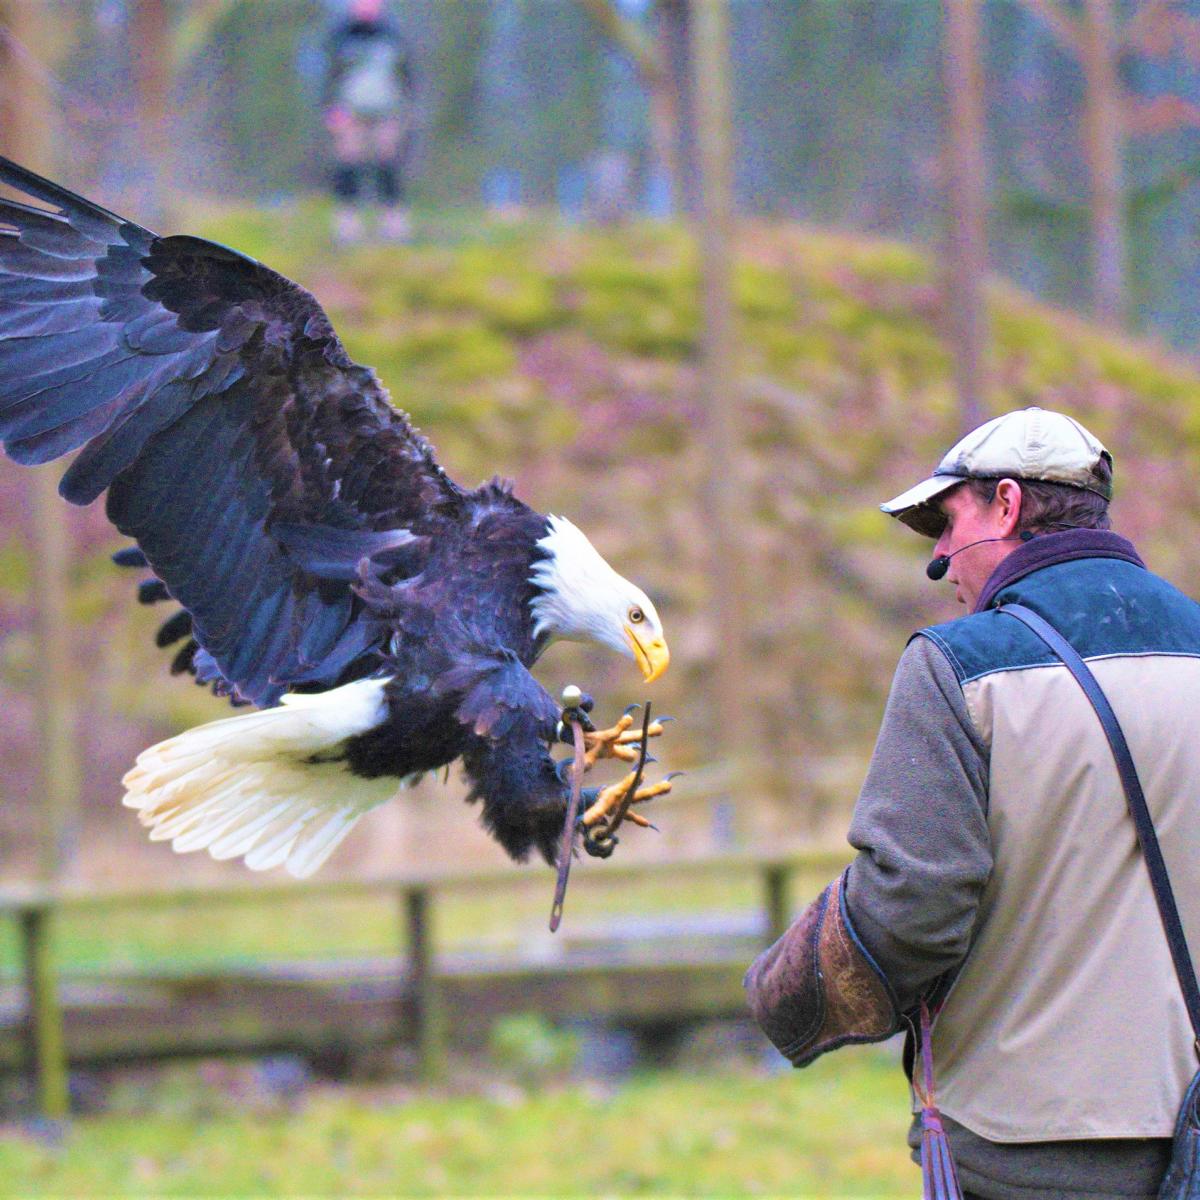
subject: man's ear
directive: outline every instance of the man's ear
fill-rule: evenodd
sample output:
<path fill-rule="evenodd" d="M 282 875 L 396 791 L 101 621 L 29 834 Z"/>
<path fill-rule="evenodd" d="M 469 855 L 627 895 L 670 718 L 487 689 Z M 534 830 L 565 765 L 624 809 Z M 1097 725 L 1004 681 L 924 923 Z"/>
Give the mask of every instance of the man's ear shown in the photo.
<path fill-rule="evenodd" d="M 993 503 L 994 511 L 999 524 L 999 535 L 1007 538 L 1013 534 L 1019 522 L 1022 502 L 1022 493 L 1020 485 L 1016 480 L 1005 478 L 998 483 Z"/>

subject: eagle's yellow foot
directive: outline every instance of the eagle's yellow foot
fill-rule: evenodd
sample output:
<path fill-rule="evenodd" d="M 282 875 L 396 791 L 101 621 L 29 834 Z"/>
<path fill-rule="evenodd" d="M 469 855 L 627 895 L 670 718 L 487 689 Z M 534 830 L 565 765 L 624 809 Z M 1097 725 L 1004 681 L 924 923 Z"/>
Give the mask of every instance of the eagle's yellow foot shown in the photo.
<path fill-rule="evenodd" d="M 672 791 L 671 779 L 664 779 L 652 784 L 641 784 L 626 800 L 627 794 L 637 778 L 637 772 L 631 772 L 621 781 L 601 789 L 595 800 L 583 814 L 581 820 L 585 830 L 592 830 L 595 826 L 603 824 L 604 832 L 610 835 L 624 819 L 632 819 L 639 824 L 650 824 L 645 819 L 628 811 L 629 806 L 645 802 Z"/>
<path fill-rule="evenodd" d="M 585 770 L 590 770 L 600 758 L 615 758 L 628 762 L 638 762 L 642 737 L 641 728 L 633 729 L 634 719 L 630 712 L 625 712 L 613 727 L 603 730 L 593 730 L 584 734 L 585 752 L 584 760 Z M 648 737 L 662 736 L 663 722 L 652 721 L 646 731 Z"/>

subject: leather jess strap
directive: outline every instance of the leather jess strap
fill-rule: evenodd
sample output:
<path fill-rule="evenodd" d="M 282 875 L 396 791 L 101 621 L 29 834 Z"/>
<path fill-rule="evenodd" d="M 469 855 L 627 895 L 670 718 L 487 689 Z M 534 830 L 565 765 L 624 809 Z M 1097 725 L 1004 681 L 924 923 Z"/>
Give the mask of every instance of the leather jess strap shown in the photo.
<path fill-rule="evenodd" d="M 1048 645 L 1075 677 L 1097 714 L 1110 744 L 1149 873 L 1157 905 L 1195 1036 L 1197 1052 L 1200 1056 L 1200 989 L 1153 823 L 1131 753 L 1120 725 L 1105 694 L 1089 668 L 1070 643 L 1043 617 L 1023 605 L 1006 603 L 996 609 L 1021 621 Z"/>

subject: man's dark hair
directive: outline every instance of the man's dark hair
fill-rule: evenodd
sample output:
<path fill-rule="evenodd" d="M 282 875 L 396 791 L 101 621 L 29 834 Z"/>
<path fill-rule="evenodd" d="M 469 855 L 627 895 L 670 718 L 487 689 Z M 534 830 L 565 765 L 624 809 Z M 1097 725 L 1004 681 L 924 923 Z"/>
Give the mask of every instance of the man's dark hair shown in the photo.
<path fill-rule="evenodd" d="M 1047 532 L 1059 526 L 1075 526 L 1097 529 L 1109 529 L 1108 500 L 1101 495 L 1081 487 L 1037 480 L 1017 479 L 1022 493 L 1021 513 L 1015 532 Z M 999 479 L 969 479 L 966 484 L 980 504 L 990 504 L 996 495 Z M 1099 492 L 1111 489 L 1112 473 L 1108 460 L 1102 457 L 1092 472 Z"/>

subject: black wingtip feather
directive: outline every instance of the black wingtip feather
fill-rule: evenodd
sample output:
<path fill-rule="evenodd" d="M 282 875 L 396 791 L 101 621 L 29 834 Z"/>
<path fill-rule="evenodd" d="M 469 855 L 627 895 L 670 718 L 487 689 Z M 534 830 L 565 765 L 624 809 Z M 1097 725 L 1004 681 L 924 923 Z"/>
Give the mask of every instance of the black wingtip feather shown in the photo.
<path fill-rule="evenodd" d="M 139 584 L 138 591 L 138 603 L 144 605 L 151 605 L 170 598 L 165 585 L 159 579 L 148 579 Z"/>
<path fill-rule="evenodd" d="M 111 559 L 117 565 L 122 567 L 145 568 L 149 565 L 146 556 L 138 546 L 133 545 L 122 548 L 111 555 Z"/>
<path fill-rule="evenodd" d="M 157 647 L 164 648 L 191 634 L 193 624 L 191 614 L 185 610 L 181 609 L 164 622 L 158 631 L 155 639 Z"/>
<path fill-rule="evenodd" d="M 149 231 L 26 168 L 0 154 L 0 182 L 58 208 L 76 223 L 76 218 L 87 217 L 99 220 L 105 224 L 114 223 L 119 227 L 128 225 L 141 232 L 156 236 Z"/>
<path fill-rule="evenodd" d="M 189 639 L 173 658 L 170 667 L 170 674 L 175 675 L 183 674 L 193 670 L 194 659 L 199 647 L 194 639 Z M 204 681 L 197 680 L 201 685 Z"/>

